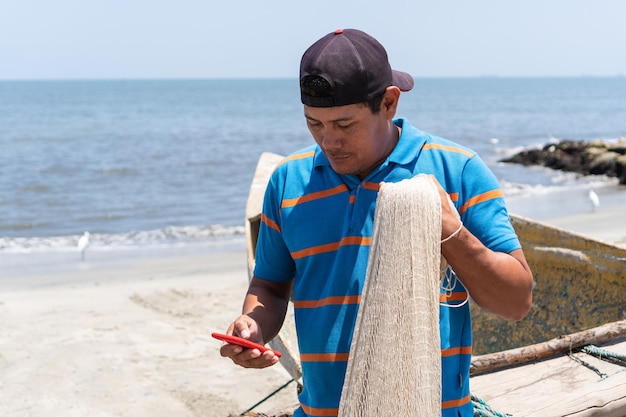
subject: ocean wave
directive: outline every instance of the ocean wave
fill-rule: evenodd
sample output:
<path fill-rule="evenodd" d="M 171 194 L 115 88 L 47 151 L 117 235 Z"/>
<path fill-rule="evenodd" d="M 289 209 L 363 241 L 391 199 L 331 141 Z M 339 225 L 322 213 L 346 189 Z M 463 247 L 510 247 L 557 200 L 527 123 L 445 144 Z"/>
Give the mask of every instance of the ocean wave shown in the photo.
<path fill-rule="evenodd" d="M 617 179 L 602 175 L 583 176 L 575 173 L 555 171 L 550 178 L 551 184 L 535 184 L 519 183 L 503 180 L 499 181 L 505 197 L 529 197 L 574 190 L 588 190 L 615 186 L 619 183 Z"/>
<path fill-rule="evenodd" d="M 244 226 L 237 226 L 207 225 L 209 226 L 195 226 L 167 227 L 159 230 L 139 231 L 112 234 L 91 232 L 89 242 L 90 249 L 98 249 L 102 250 L 113 249 L 178 246 L 200 244 L 218 243 L 233 238 L 242 237 L 244 233 Z M 54 252 L 60 252 L 75 251 L 82 234 L 76 235 L 37 237 L 0 237 L 0 252 L 9 253 Z"/>

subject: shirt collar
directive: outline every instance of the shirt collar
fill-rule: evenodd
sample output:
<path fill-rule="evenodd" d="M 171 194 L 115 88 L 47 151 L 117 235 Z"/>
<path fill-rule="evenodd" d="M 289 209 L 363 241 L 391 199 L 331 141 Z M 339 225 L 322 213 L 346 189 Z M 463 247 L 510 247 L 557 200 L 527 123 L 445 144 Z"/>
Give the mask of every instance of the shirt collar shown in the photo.
<path fill-rule="evenodd" d="M 427 138 L 425 133 L 412 126 L 408 120 L 404 118 L 398 118 L 392 122 L 401 129 L 401 134 L 397 145 L 387 159 L 388 162 L 392 162 L 401 165 L 409 164 L 414 160 L 415 156 L 423 146 L 425 143 Z"/>

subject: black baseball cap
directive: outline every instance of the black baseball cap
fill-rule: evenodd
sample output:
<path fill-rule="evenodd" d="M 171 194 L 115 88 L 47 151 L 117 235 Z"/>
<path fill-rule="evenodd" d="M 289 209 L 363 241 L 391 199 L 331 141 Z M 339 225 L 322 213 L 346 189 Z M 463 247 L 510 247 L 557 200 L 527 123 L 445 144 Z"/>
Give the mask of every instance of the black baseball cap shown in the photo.
<path fill-rule="evenodd" d="M 302 103 L 312 107 L 333 107 L 365 102 L 383 93 L 388 86 L 396 86 L 402 91 L 412 90 L 414 83 L 413 77 L 407 73 L 391 69 L 386 51 L 378 41 L 364 32 L 354 29 L 339 29 L 321 38 L 306 50 L 302 58 L 300 66 L 300 86 Z"/>

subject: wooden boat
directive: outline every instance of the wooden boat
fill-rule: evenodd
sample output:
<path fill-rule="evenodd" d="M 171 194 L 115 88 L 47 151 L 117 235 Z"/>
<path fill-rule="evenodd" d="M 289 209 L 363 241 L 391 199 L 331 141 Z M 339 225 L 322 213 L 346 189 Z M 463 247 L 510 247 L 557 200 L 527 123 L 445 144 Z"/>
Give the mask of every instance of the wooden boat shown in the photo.
<path fill-rule="evenodd" d="M 517 322 L 503 320 L 472 305 L 474 340 L 471 379 L 475 405 L 480 408 L 483 399 L 494 410 L 514 416 L 577 416 L 626 417 L 626 249 L 511 214 L 512 223 L 517 232 L 534 275 L 535 282 L 533 307 L 525 319 Z M 265 153 L 260 156 L 247 201 L 245 224 L 249 273 L 252 277 L 264 193 L 271 172 L 282 159 L 280 155 Z M 292 319 L 288 321 L 270 345 L 283 353 L 281 364 L 297 382 L 301 373 Z M 293 408 L 264 415 L 275 417 L 290 416 Z M 592 355 L 597 352 L 596 346 L 600 348 L 600 359 Z M 496 415 L 484 410 L 482 415 Z M 608 361 L 613 354 L 617 360 Z"/>

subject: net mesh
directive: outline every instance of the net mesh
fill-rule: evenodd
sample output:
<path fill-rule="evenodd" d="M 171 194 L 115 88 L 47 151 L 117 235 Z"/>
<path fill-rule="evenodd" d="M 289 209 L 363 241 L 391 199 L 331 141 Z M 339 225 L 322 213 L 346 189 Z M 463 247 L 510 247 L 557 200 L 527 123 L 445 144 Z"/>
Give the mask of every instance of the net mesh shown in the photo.
<path fill-rule="evenodd" d="M 416 415 L 424 417 L 441 415 L 441 367 L 439 321 L 439 283 L 441 224 L 441 202 L 436 186 L 430 176 L 420 175 L 411 179 L 395 183 L 381 183 L 374 220 L 374 228 L 366 279 L 350 352 L 339 411 L 339 417 L 386 416 L 401 416 Z"/>

